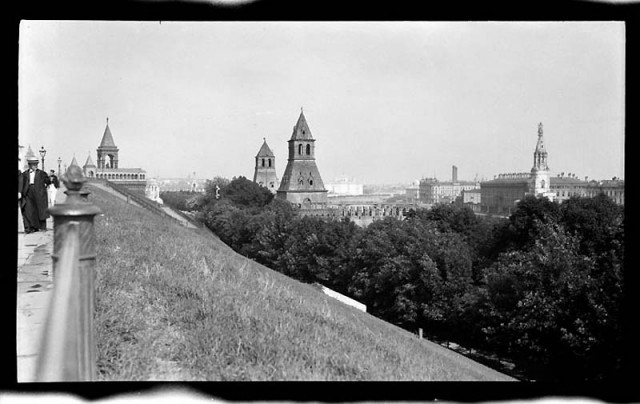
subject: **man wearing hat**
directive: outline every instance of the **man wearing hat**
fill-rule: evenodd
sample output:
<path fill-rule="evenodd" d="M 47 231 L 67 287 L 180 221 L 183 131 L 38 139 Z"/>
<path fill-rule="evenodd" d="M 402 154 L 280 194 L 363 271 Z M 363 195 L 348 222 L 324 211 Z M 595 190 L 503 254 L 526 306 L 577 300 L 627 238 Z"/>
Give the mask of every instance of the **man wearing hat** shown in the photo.
<path fill-rule="evenodd" d="M 26 157 L 29 168 L 22 173 L 22 179 L 21 206 L 25 233 L 31 233 L 39 230 L 46 231 L 46 219 L 48 218 L 47 207 L 48 209 L 47 186 L 52 182 L 46 173 L 38 168 L 38 159 L 29 147 Z"/>

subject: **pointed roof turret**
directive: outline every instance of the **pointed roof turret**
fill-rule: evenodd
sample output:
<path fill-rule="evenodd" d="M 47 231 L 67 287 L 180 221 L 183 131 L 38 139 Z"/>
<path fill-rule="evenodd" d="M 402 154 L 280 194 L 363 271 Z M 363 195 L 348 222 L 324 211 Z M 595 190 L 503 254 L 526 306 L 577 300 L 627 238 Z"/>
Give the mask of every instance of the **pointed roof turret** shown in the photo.
<path fill-rule="evenodd" d="M 258 152 L 257 156 L 255 157 L 275 157 L 274 153 L 272 151 L 268 145 L 266 141 L 266 138 L 263 138 L 263 144 Z"/>
<path fill-rule="evenodd" d="M 70 166 L 74 165 L 79 166 L 79 165 L 76 159 L 75 155 L 74 155 L 72 160 L 70 164 Z"/>
<path fill-rule="evenodd" d="M 89 154 L 87 159 L 83 167 L 96 167 L 91 158 L 91 155 Z"/>
<path fill-rule="evenodd" d="M 28 148 L 27 152 L 25 155 L 25 160 L 28 162 L 34 162 L 38 163 L 39 161 L 39 160 L 29 145 Z"/>
<path fill-rule="evenodd" d="M 543 128 L 542 123 L 539 123 L 538 128 L 538 138 L 533 156 L 534 157 L 533 161 L 534 161 L 532 172 L 540 170 L 549 170 L 547 162 L 547 158 L 548 154 L 546 150 L 544 145 L 543 132 Z"/>
<path fill-rule="evenodd" d="M 543 126 L 541 122 L 540 122 L 538 126 L 538 138 L 536 146 L 535 152 L 539 153 L 542 152 L 546 152 L 544 145 L 543 132 Z"/>
<path fill-rule="evenodd" d="M 113 139 L 108 123 L 108 116 L 106 119 L 107 121 L 105 130 L 103 136 L 102 140 L 99 147 L 102 148 L 117 148 Z"/>
<path fill-rule="evenodd" d="M 290 140 L 314 140 L 312 136 L 301 106 L 301 112 L 297 122 L 294 126 L 292 136 Z"/>

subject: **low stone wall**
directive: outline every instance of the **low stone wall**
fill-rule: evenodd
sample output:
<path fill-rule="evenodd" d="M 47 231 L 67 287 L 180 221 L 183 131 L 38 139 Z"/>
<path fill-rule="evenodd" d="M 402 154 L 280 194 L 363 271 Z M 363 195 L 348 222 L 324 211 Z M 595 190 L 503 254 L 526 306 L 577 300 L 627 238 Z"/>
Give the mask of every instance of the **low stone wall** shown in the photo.
<path fill-rule="evenodd" d="M 362 311 L 366 313 L 366 305 L 339 293 L 328 288 L 318 283 L 314 283 L 313 285 L 321 290 L 325 294 L 342 302 L 343 303 Z"/>

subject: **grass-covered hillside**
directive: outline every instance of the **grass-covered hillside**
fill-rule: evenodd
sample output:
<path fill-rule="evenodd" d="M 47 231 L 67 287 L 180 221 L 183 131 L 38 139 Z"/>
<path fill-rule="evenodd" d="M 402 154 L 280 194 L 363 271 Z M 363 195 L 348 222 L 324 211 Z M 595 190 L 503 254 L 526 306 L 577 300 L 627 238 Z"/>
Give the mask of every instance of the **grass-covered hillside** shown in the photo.
<path fill-rule="evenodd" d="M 238 255 L 211 234 L 201 230 L 188 229 L 117 199 L 112 195 L 88 184 L 91 201 L 102 209 L 104 215 L 96 217 L 97 260 L 95 325 L 98 350 L 97 364 L 100 380 L 436 380 L 513 380 L 506 376 L 444 348 L 327 297 L 312 286 L 298 282 Z"/>

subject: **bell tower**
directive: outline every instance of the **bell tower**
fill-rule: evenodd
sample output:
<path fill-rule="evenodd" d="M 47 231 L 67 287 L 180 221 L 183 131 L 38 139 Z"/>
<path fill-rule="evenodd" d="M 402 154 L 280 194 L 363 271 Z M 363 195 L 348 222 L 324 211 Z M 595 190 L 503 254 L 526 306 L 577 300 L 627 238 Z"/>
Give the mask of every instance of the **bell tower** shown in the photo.
<path fill-rule="evenodd" d="M 275 156 L 274 154 L 268 145 L 265 138 L 263 138 L 263 144 L 255 158 L 254 182 L 269 189 L 269 191 L 275 194 L 279 187 L 279 183 L 275 169 Z"/>
<path fill-rule="evenodd" d="M 533 157 L 533 166 L 531 170 L 533 181 L 533 193 L 536 195 L 543 195 L 547 196 L 550 195 L 550 172 L 547 163 L 547 152 L 545 148 L 543 134 L 543 127 L 542 123 L 539 123 L 538 128 L 538 138 Z"/>
<path fill-rule="evenodd" d="M 106 126 L 101 143 L 97 150 L 97 168 L 100 169 L 110 168 L 111 169 L 118 169 L 118 149 L 115 144 L 108 124 L 108 116 L 106 119 L 107 121 Z"/>
<path fill-rule="evenodd" d="M 315 143 L 301 107 L 301 112 L 297 122 L 294 126 L 292 135 L 288 143 L 288 160 L 277 195 L 278 198 L 285 199 L 302 207 L 316 207 L 327 204 L 327 191 L 325 188 L 315 161 Z"/>

